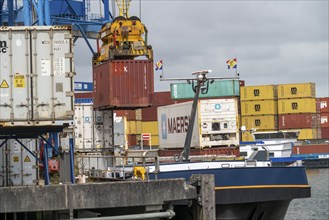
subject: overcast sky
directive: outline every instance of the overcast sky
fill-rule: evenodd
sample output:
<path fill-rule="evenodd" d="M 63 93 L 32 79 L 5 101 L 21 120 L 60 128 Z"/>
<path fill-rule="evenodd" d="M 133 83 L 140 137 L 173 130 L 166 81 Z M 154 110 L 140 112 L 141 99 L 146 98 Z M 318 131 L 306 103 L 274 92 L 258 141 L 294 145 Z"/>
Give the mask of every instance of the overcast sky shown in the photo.
<path fill-rule="evenodd" d="M 316 97 L 329 97 L 329 54 L 328 41 L 329 37 L 328 20 L 329 9 L 328 0 L 291 1 L 212 1 L 142 0 L 142 22 L 149 28 L 148 40 L 154 51 L 154 62 L 163 59 L 164 67 L 164 73 L 166 77 L 183 77 L 190 76 L 192 71 L 207 69 L 213 70 L 210 76 L 223 77 L 234 76 L 236 70 L 228 70 L 226 63 L 227 59 L 237 58 L 239 71 L 241 80 L 245 80 L 245 85 L 262 85 L 295 83 L 316 82 Z M 77 81 L 92 81 L 91 66 L 91 53 L 81 38 L 77 43 L 75 60 L 76 64 Z M 155 91 L 169 91 L 169 82 L 159 82 L 159 72 L 155 72 Z M 139 15 L 139 0 L 131 2 L 130 15 Z"/>

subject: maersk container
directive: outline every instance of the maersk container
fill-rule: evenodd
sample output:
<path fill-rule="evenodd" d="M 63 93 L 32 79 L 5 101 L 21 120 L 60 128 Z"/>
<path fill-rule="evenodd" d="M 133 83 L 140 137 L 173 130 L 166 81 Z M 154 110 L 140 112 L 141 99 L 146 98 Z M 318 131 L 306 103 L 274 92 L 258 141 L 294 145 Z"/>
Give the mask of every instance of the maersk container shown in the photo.
<path fill-rule="evenodd" d="M 12 186 L 31 185 L 35 185 L 38 183 L 37 178 L 37 162 L 35 157 L 33 156 L 15 140 L 8 140 L 0 149 L 0 186 Z M 26 148 L 35 153 L 37 150 L 37 139 L 19 139 L 20 142 L 23 143 Z"/>
<path fill-rule="evenodd" d="M 94 108 L 99 109 L 136 109 L 144 107 L 148 107 L 152 105 L 151 100 L 151 95 L 154 91 L 154 84 L 153 61 L 147 60 L 111 60 L 93 67 L 93 84 L 94 88 L 93 92 L 94 104 Z"/>
<path fill-rule="evenodd" d="M 194 125 L 191 143 L 191 148 L 197 148 L 221 146 L 238 146 L 239 142 L 238 108 L 238 98 L 232 98 L 230 99 L 209 99 L 199 100 L 197 112 Z M 159 148 L 164 149 L 183 148 L 188 128 L 190 115 L 192 106 L 192 101 L 160 107 L 158 107 L 158 119 L 159 141 Z"/>
<path fill-rule="evenodd" d="M 73 86 L 74 67 L 73 64 L 73 39 L 70 26 L 53 26 L 37 27 L 39 26 L 25 27 L 0 27 L 0 117 L 0 123 L 10 126 L 17 126 L 21 125 L 28 126 L 43 125 L 64 124 L 72 122 L 74 113 Z"/>
<path fill-rule="evenodd" d="M 242 116 L 241 119 L 241 126 L 245 126 L 247 130 L 255 129 L 260 130 L 277 130 L 278 128 L 278 120 L 277 115 L 261 115 L 257 116 Z"/>
<path fill-rule="evenodd" d="M 277 114 L 277 100 L 258 100 L 256 101 L 242 101 L 240 102 L 241 108 L 241 116 L 263 115 L 273 115 Z"/>
<path fill-rule="evenodd" d="M 316 113 L 316 99 L 314 98 L 302 98 L 300 99 L 279 99 L 278 102 L 278 114 L 285 114 L 304 113 Z"/>
<path fill-rule="evenodd" d="M 316 96 L 316 88 L 315 83 L 298 83 L 294 84 L 282 84 L 278 85 L 278 97 L 279 99 L 298 98 L 315 98 Z"/>
<path fill-rule="evenodd" d="M 218 80 L 220 81 L 215 81 L 211 84 L 209 84 L 209 88 L 207 93 L 205 94 L 200 93 L 200 98 L 213 98 L 228 97 L 232 97 L 230 96 L 236 97 L 240 95 L 240 83 L 244 84 L 244 82 L 243 81 L 235 80 Z M 171 98 L 174 99 L 190 99 L 194 98 L 194 94 L 195 94 L 192 88 L 192 84 L 184 83 L 174 83 L 170 85 L 171 93 Z"/>
<path fill-rule="evenodd" d="M 240 88 L 240 100 L 242 101 L 261 100 L 266 100 L 271 99 L 269 100 L 277 99 L 277 85 L 263 85 L 261 86 L 244 86 Z"/>
<path fill-rule="evenodd" d="M 318 114 L 312 113 L 304 113 L 302 114 L 282 114 L 278 115 L 279 121 L 279 128 L 280 130 L 289 129 L 310 128 L 316 128 L 320 126 L 320 119 Z"/>

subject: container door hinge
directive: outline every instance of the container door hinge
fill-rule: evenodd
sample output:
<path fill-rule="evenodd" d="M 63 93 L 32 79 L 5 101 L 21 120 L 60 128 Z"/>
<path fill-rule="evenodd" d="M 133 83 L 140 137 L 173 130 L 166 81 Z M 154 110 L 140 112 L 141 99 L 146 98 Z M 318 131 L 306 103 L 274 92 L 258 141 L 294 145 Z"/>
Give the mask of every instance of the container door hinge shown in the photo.
<path fill-rule="evenodd" d="M 77 74 L 74 72 L 66 72 L 65 75 L 65 77 L 73 77 Z"/>

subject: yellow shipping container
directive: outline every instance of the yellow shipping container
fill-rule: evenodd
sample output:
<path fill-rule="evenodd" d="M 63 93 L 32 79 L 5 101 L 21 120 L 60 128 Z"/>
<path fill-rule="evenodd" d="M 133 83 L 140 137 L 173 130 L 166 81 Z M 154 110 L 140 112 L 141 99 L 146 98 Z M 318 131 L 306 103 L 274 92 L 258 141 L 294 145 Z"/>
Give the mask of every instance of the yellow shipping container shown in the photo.
<path fill-rule="evenodd" d="M 263 100 L 273 99 L 277 99 L 277 85 L 264 85 L 262 86 L 246 86 L 240 87 L 240 97 L 241 101 Z"/>
<path fill-rule="evenodd" d="M 142 122 L 142 133 L 150 133 L 152 135 L 158 135 L 158 122 L 156 121 L 144 121 L 146 122 Z"/>
<path fill-rule="evenodd" d="M 278 114 L 284 114 L 303 113 L 316 113 L 316 99 L 314 98 L 303 98 L 301 99 L 279 99 L 278 102 Z"/>
<path fill-rule="evenodd" d="M 241 126 L 245 126 L 247 130 L 252 130 L 250 129 L 255 128 L 258 130 L 274 130 L 278 129 L 278 119 L 277 115 L 262 115 L 258 116 L 245 116 L 241 117 Z"/>
<path fill-rule="evenodd" d="M 151 135 L 151 143 L 148 141 L 144 140 L 143 142 L 143 146 L 146 147 L 143 149 L 148 149 L 148 148 L 150 145 L 156 147 L 154 146 L 159 146 L 159 139 L 158 135 Z M 139 134 L 136 139 L 138 140 L 136 141 L 141 140 L 141 136 Z"/>
<path fill-rule="evenodd" d="M 298 140 L 303 140 L 318 139 L 320 135 L 320 134 L 318 129 L 300 129 L 300 134 L 299 132 Z"/>
<path fill-rule="evenodd" d="M 278 97 L 279 99 L 296 98 L 315 98 L 316 96 L 316 88 L 315 83 L 299 83 L 295 84 L 282 84 L 278 85 Z"/>
<path fill-rule="evenodd" d="M 252 136 L 250 132 L 242 132 L 241 136 L 242 142 L 248 142 L 255 141 L 253 136 Z"/>
<path fill-rule="evenodd" d="M 136 121 L 127 121 L 127 134 L 136 134 Z"/>
<path fill-rule="evenodd" d="M 241 104 L 241 116 L 261 115 L 273 115 L 277 114 L 277 100 L 260 100 L 256 101 L 242 101 Z"/>

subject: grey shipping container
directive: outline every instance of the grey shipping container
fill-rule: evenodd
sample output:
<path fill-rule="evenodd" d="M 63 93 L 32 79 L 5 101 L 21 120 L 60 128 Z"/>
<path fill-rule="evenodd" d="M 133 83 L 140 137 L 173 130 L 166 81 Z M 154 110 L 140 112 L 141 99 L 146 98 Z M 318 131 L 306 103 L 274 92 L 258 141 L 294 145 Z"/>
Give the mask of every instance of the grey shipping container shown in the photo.
<path fill-rule="evenodd" d="M 212 98 L 227 97 L 231 97 L 239 96 L 240 94 L 240 84 L 244 84 L 244 82 L 243 81 L 235 80 L 220 80 L 218 81 L 214 81 L 213 83 L 209 84 L 209 88 L 207 94 L 201 94 L 201 92 L 199 98 Z M 170 85 L 171 93 L 171 98 L 174 99 L 191 99 L 193 98 L 195 93 L 194 92 L 192 88 L 192 84 L 184 83 L 174 83 Z"/>
<path fill-rule="evenodd" d="M 72 31 L 70 26 L 59 26 L 25 27 L 0 27 L 0 125 L 14 126 L 57 125 L 72 123 L 74 114 L 74 103 L 73 80 L 74 73 L 73 56 L 73 44 Z"/>

